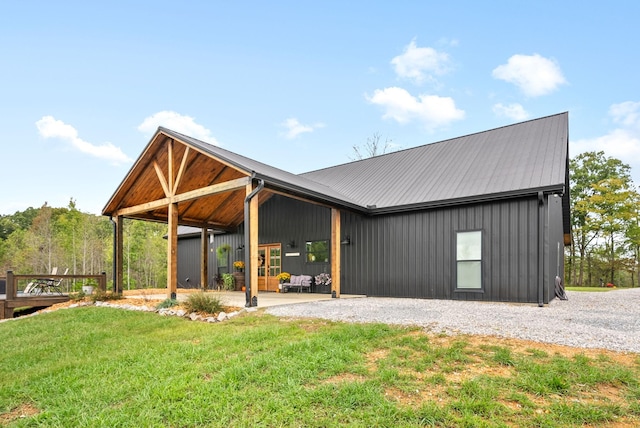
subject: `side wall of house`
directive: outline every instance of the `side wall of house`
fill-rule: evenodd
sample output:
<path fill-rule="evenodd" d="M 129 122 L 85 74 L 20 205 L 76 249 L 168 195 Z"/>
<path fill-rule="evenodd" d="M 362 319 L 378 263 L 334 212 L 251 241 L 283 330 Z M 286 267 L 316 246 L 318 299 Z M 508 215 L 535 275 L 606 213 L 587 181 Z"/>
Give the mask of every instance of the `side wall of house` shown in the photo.
<path fill-rule="evenodd" d="M 344 214 L 342 227 L 344 235 L 350 235 L 351 245 L 343 247 L 343 293 L 366 294 L 372 296 L 386 296 L 447 299 L 526 302 L 536 302 L 538 293 L 538 199 L 532 198 L 412 212 L 383 216 L 365 217 L 349 213 Z M 456 231 L 482 230 L 482 272 L 483 292 L 461 292 L 455 290 L 456 276 Z"/>
<path fill-rule="evenodd" d="M 341 290 L 343 294 L 361 294 L 376 296 L 522 302 L 537 303 L 540 284 L 538 257 L 539 240 L 538 225 L 539 206 L 536 197 L 388 215 L 364 216 L 346 211 L 342 213 L 342 239 L 349 237 L 350 245 L 342 245 L 342 267 Z M 310 263 L 306 261 L 305 242 L 330 239 L 330 209 L 323 207 L 276 195 L 260 207 L 259 224 L 259 240 L 261 244 L 282 244 L 282 269 L 293 274 L 316 274 L 330 271 L 330 263 Z M 542 212 L 546 214 L 544 240 L 544 261 L 543 280 L 544 304 L 553 298 L 554 279 L 558 269 L 563 273 L 563 238 L 561 198 L 550 196 Z M 456 231 L 482 230 L 482 293 L 456 291 Z M 230 243 L 233 250 L 242 244 L 242 228 L 238 234 L 215 235 L 210 261 L 215 263 L 215 248 L 223 242 Z M 179 257 L 179 274 L 183 258 L 183 241 L 193 241 L 197 250 L 199 239 L 180 240 Z M 230 263 L 245 256 L 243 251 L 233 254 Z M 186 256 L 196 261 L 196 274 L 200 255 Z M 316 287 L 313 292 L 329 291 Z M 210 267 L 213 276 L 217 267 Z"/>

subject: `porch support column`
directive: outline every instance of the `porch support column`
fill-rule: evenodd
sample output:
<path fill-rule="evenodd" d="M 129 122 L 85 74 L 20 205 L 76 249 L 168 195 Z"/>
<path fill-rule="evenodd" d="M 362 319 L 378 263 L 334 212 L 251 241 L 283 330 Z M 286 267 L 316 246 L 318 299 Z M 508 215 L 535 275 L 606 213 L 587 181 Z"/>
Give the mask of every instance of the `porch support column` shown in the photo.
<path fill-rule="evenodd" d="M 244 232 L 245 252 L 245 282 L 246 292 L 245 290 L 246 301 L 245 306 L 250 307 L 257 306 L 258 282 L 257 270 L 258 252 L 258 210 L 259 206 L 258 201 L 258 194 L 264 187 L 264 181 L 259 178 L 257 187 L 254 188 L 252 183 L 246 184 L 246 196 L 244 202 L 244 220 L 245 228 Z"/>
<path fill-rule="evenodd" d="M 168 232 L 167 255 L 167 278 L 168 298 L 172 299 L 176 299 L 177 293 L 177 239 L 178 217 L 178 206 L 175 202 L 168 205 Z"/>
<path fill-rule="evenodd" d="M 340 298 L 340 287 L 341 265 L 341 221 L 340 210 L 332 207 L 331 212 L 331 279 L 332 297 L 336 298 Z"/>
<path fill-rule="evenodd" d="M 208 287 L 208 259 L 209 251 L 208 235 L 208 231 L 207 227 L 203 227 L 201 231 L 201 275 L 200 282 L 202 290 L 206 291 Z"/>
<path fill-rule="evenodd" d="M 249 217 L 250 226 L 249 237 L 249 256 L 251 260 L 252 271 L 250 273 L 250 296 L 251 306 L 257 306 L 258 286 L 258 277 L 257 273 L 258 261 L 258 238 L 259 234 L 258 215 L 259 204 L 257 195 L 250 200 Z"/>
<path fill-rule="evenodd" d="M 114 261 L 115 267 L 114 271 L 115 275 L 113 279 L 113 292 L 117 294 L 122 294 L 123 290 L 123 240 L 124 218 L 123 216 L 117 216 L 114 220 L 115 227 L 114 234 L 115 232 L 114 242 L 115 240 L 114 256 L 115 260 Z"/>

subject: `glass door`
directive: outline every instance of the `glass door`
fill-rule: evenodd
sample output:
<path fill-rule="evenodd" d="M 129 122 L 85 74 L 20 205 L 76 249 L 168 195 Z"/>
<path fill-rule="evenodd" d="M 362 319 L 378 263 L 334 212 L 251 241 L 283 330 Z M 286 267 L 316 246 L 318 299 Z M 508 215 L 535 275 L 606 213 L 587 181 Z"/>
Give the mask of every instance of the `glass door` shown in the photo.
<path fill-rule="evenodd" d="M 258 279 L 258 291 L 278 291 L 278 282 L 277 275 L 281 273 L 281 244 L 269 244 L 267 245 L 260 245 L 258 251 L 258 265 L 257 269 Z"/>

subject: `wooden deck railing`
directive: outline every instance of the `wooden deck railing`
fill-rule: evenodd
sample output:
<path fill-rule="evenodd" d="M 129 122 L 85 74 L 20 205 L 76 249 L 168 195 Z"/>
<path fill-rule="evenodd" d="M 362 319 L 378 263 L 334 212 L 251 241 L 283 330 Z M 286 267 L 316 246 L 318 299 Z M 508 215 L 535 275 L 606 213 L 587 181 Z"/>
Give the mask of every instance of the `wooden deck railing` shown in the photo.
<path fill-rule="evenodd" d="M 28 280 L 42 278 L 61 280 L 64 279 L 92 279 L 97 281 L 98 287 L 101 291 L 106 291 L 106 272 L 96 275 L 62 275 L 42 274 L 16 275 L 11 271 L 7 271 L 6 280 L 6 296 L 4 300 L 0 300 L 0 319 L 9 318 L 13 317 L 14 308 L 21 307 L 50 306 L 57 303 L 68 301 L 69 297 L 65 295 L 43 295 L 29 296 L 31 295 L 18 296 L 17 284 L 19 280 Z"/>

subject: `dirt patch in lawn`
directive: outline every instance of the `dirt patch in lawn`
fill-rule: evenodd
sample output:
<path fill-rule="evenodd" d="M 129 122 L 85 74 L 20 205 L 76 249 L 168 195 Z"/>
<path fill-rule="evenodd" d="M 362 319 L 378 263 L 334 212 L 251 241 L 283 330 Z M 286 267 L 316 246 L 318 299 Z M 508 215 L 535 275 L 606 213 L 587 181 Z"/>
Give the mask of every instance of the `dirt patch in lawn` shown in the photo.
<path fill-rule="evenodd" d="M 37 414 L 41 411 L 34 406 L 30 404 L 21 404 L 21 405 L 6 413 L 0 414 L 0 426 L 5 426 L 12 422 L 22 418 L 26 418 Z"/>

